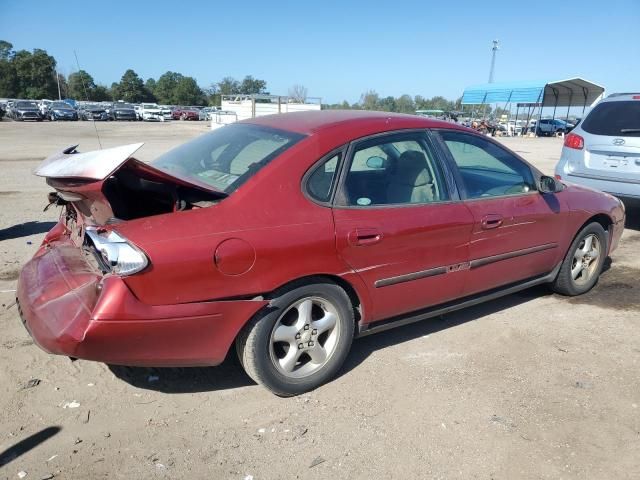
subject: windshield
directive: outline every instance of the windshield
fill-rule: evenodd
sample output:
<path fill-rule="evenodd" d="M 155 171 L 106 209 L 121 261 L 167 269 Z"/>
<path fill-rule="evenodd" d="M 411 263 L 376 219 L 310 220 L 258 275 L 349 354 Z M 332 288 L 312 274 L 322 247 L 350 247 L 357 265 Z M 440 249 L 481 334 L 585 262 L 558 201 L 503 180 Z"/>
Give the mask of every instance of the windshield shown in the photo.
<path fill-rule="evenodd" d="M 16 108 L 37 108 L 35 103 L 31 102 L 27 102 L 21 101 L 23 102 L 19 102 L 16 104 Z"/>
<path fill-rule="evenodd" d="M 135 108 L 131 105 L 129 104 L 118 104 L 114 106 L 114 108 L 121 109 L 131 109 Z"/>
<path fill-rule="evenodd" d="M 63 102 L 54 102 L 51 107 L 51 108 L 60 109 L 70 109 L 71 107 L 67 104 Z"/>
<path fill-rule="evenodd" d="M 582 123 L 582 129 L 591 134 L 611 136 L 640 136 L 640 101 L 612 101 L 598 104 L 589 114 Z"/>
<path fill-rule="evenodd" d="M 208 184 L 221 191 L 230 194 L 269 162 L 303 138 L 303 135 L 249 124 L 226 126 L 188 142 L 162 155 L 152 162 L 153 166 L 178 176 L 195 179 Z"/>

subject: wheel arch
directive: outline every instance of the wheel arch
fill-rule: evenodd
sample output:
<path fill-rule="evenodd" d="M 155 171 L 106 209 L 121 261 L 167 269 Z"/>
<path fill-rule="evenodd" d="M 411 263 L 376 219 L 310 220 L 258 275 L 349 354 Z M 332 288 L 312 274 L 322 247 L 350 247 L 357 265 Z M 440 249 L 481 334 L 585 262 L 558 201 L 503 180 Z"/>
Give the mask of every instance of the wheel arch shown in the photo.
<path fill-rule="evenodd" d="M 342 288 L 349 298 L 354 312 L 354 318 L 357 326 L 362 317 L 363 302 L 355 287 L 349 282 L 340 276 L 329 274 L 315 274 L 297 278 L 284 284 L 264 295 L 266 299 L 270 299 L 280 295 L 285 292 L 310 283 L 333 283 Z"/>
<path fill-rule="evenodd" d="M 572 240 L 573 241 L 581 230 L 591 223 L 596 223 L 600 224 L 607 234 L 607 254 L 611 241 L 611 236 L 612 232 L 611 228 L 614 223 L 613 219 L 608 215 L 604 213 L 599 213 L 589 217 L 577 230 Z"/>

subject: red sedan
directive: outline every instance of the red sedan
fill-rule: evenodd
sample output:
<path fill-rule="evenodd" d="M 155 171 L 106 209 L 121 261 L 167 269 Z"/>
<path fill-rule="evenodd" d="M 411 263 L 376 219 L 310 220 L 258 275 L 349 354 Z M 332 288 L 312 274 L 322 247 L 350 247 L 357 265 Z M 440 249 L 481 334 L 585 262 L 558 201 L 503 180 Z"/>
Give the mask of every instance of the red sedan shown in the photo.
<path fill-rule="evenodd" d="M 234 345 L 248 375 L 279 395 L 296 395 L 329 381 L 342 366 L 354 338 L 428 318 L 542 283 L 565 295 L 578 295 L 594 287 L 607 255 L 617 247 L 625 220 L 623 205 L 613 196 L 559 181 L 545 175 L 503 146 L 464 127 L 415 116 L 357 111 L 323 111 L 262 117 L 230 125 L 199 137 L 145 164 L 132 157 L 141 144 L 85 153 L 69 149 L 46 160 L 37 171 L 57 191 L 50 199 L 62 207 L 61 218 L 20 274 L 17 297 L 22 320 L 38 345 L 48 352 L 115 364 L 165 366 L 220 364 Z"/>

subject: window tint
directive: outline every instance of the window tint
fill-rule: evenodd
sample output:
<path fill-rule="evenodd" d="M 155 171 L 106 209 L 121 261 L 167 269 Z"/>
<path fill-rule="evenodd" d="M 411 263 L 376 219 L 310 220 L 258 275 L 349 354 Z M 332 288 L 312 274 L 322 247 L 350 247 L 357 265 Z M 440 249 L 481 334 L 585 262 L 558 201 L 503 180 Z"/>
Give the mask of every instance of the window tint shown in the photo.
<path fill-rule="evenodd" d="M 476 198 L 498 196 L 525 193 L 536 189 L 531 170 L 528 165 L 495 144 L 481 137 L 450 131 L 441 131 L 440 133 L 460 171 L 468 198 Z"/>
<path fill-rule="evenodd" d="M 612 101 L 598 104 L 589 114 L 582 123 L 582 129 L 591 134 L 613 136 L 640 136 L 640 101 Z"/>
<path fill-rule="evenodd" d="M 312 198 L 322 202 L 326 202 L 330 200 L 332 190 L 332 186 L 334 182 L 339 160 L 340 160 L 340 154 L 335 155 L 317 167 L 313 173 L 309 176 L 307 184 L 307 191 Z"/>
<path fill-rule="evenodd" d="M 448 197 L 442 172 L 423 139 L 418 135 L 405 136 L 391 138 L 385 137 L 363 142 L 356 148 L 345 183 L 347 203 L 353 206 L 368 206 L 398 204 L 424 204 L 446 200 Z"/>

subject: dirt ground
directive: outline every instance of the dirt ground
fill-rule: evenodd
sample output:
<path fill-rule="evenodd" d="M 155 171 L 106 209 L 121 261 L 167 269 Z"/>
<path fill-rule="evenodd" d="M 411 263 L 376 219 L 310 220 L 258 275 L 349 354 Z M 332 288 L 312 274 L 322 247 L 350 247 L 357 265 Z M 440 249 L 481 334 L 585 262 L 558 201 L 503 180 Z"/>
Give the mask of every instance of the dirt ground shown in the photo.
<path fill-rule="evenodd" d="M 0 449 L 0 478 L 15 479 L 23 471 L 27 479 L 172 478 L 209 479 L 360 479 L 383 478 L 414 479 L 640 479 L 640 218 L 635 211 L 609 267 L 592 293 L 570 300 L 539 287 L 454 314 L 357 340 L 339 378 L 313 392 L 284 400 L 255 385 L 243 372 L 232 354 L 220 368 L 162 369 L 124 368 L 48 355 L 35 346 L 18 319 L 13 292 L 20 267 L 30 257 L 58 214 L 54 209 L 42 212 L 48 187 L 30 173 L 44 156 L 78 142 L 82 151 L 97 148 L 93 123 L 26 123 L 0 122 Z M 205 123 L 174 122 L 157 124 L 97 124 L 103 146 L 146 141 L 139 157 L 147 159 L 206 130 Z M 562 148 L 559 139 L 507 139 L 503 142 L 550 174 Z"/>

